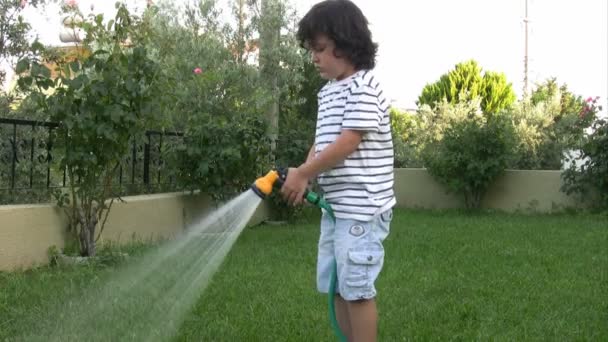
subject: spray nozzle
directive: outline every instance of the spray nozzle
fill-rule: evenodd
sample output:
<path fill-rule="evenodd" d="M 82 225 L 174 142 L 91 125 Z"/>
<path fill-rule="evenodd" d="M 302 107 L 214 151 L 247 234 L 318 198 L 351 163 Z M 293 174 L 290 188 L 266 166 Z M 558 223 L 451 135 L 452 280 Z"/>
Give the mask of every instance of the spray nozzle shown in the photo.
<path fill-rule="evenodd" d="M 279 177 L 279 173 L 275 170 L 272 170 L 266 174 L 266 175 L 255 180 L 251 187 L 251 188 L 260 198 L 264 199 L 271 194 L 276 181 Z"/>
<path fill-rule="evenodd" d="M 260 198 L 264 199 L 272 193 L 273 188 L 281 189 L 286 179 L 287 175 L 287 169 L 283 168 L 279 168 L 270 171 L 264 176 L 259 178 L 252 184 L 251 188 Z"/>

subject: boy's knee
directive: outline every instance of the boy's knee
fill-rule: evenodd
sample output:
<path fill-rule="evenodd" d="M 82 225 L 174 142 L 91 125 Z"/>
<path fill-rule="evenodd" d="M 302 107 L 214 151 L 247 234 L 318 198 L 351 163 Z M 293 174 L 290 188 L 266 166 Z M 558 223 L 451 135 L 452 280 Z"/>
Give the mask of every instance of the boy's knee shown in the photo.
<path fill-rule="evenodd" d="M 375 297 L 362 299 L 358 299 L 348 300 L 342 297 L 341 293 L 337 293 L 333 296 L 335 300 L 349 304 L 356 305 L 363 305 L 369 302 L 374 301 L 375 301 Z"/>
<path fill-rule="evenodd" d="M 375 297 L 371 297 L 373 298 L 357 299 L 356 299 L 348 301 L 347 302 L 354 305 L 363 305 L 368 303 L 369 302 L 375 301 Z"/>

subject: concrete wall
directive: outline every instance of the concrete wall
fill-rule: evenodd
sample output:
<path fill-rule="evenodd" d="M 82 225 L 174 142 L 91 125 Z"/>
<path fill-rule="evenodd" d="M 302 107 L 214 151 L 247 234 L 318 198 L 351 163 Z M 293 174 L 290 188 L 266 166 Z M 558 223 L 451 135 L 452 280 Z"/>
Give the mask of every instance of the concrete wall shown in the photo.
<path fill-rule="evenodd" d="M 168 238 L 188 227 L 193 222 L 203 216 L 214 208 L 212 201 L 206 196 L 177 193 L 124 197 L 125 203 L 114 202 L 101 238 L 105 241 L 126 242 L 136 239 L 146 240 L 151 239 Z M 52 246 L 63 248 L 68 220 L 63 211 L 51 205 L 11 205 L 9 206 L 0 206 L 0 270 L 10 270 L 30 267 L 47 263 L 48 259 L 47 250 Z M 269 213 L 267 203 L 263 201 L 248 224 L 255 225 L 266 219 Z"/>
<path fill-rule="evenodd" d="M 482 201 L 483 208 L 507 211 L 518 211 L 549 212 L 561 210 L 565 208 L 583 206 L 575 198 L 560 191 L 562 183 L 560 171 L 528 170 L 507 170 L 490 188 Z M 464 208 L 464 202 L 462 198 L 453 194 L 447 194 L 446 189 L 434 180 L 425 169 L 396 169 L 395 174 L 395 190 L 397 198 L 398 207 L 409 208 L 430 208 L 434 209 L 451 208 Z"/>
<path fill-rule="evenodd" d="M 560 211 L 566 208 L 580 208 L 586 205 L 577 200 L 575 196 L 569 196 L 564 192 L 560 190 L 563 183 L 561 177 L 562 173 L 560 171 L 542 170 L 509 170 L 491 186 L 482 203 L 482 207 L 511 211 L 552 212 Z"/>
<path fill-rule="evenodd" d="M 16 205 L 14 206 L 0 206 L 0 270 L 9 270 L 17 268 L 24 268 L 48 261 L 47 251 L 49 247 L 54 245 L 59 247 L 63 246 L 65 238 L 65 229 L 68 221 L 61 211 L 49 205 Z"/>
<path fill-rule="evenodd" d="M 194 221 L 213 209 L 213 205 L 209 198 L 203 195 L 191 195 L 179 193 L 138 196 L 124 198 L 126 203 L 115 202 L 101 239 L 108 241 L 126 242 L 133 238 L 144 239 L 166 238 L 181 231 Z M 63 247 L 67 220 L 62 211 L 50 205 L 17 205 L 15 206 L 0 206 L 0 270 L 30 267 L 48 262 L 47 249 L 52 246 Z M 548 212 L 582 205 L 560 191 L 561 180 L 559 171 L 507 171 L 491 188 L 482 203 L 482 207 L 510 211 L 525 211 Z M 395 174 L 395 185 L 398 207 L 405 208 L 464 208 L 462 199 L 446 192 L 424 169 L 396 169 Z M 261 222 L 270 216 L 267 202 L 263 202 L 249 224 L 253 225 Z"/>

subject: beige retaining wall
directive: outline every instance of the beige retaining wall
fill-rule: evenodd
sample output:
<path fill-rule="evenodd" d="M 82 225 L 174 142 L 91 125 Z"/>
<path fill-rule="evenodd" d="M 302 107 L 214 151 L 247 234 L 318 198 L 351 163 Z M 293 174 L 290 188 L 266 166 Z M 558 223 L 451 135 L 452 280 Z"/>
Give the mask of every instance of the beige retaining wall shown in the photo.
<path fill-rule="evenodd" d="M 191 195 L 180 193 L 138 196 L 123 198 L 127 202 L 114 204 L 102 237 L 105 240 L 124 242 L 133 238 L 144 239 L 166 238 L 181 231 L 196 219 L 201 217 L 212 208 L 212 202 L 205 195 Z M 48 262 L 47 249 L 52 246 L 63 247 L 67 221 L 62 211 L 50 205 L 17 205 L 13 206 L 0 206 L 0 270 L 9 270 L 30 267 Z M 548 212 L 581 205 L 560 191 L 561 180 L 559 171 L 507 171 L 490 189 L 482 204 L 483 207 L 509 211 L 525 211 Z M 405 208 L 463 208 L 463 201 L 458 197 L 449 194 L 423 169 L 396 169 L 395 174 L 395 185 L 398 207 Z M 263 202 L 249 224 L 251 225 L 259 223 L 269 217 L 269 206 Z"/>
<path fill-rule="evenodd" d="M 562 183 L 560 171 L 530 170 L 508 170 L 491 186 L 482 202 L 482 207 L 488 209 L 494 209 L 512 212 L 515 211 L 550 212 L 562 210 L 566 208 L 583 206 L 574 197 L 568 196 L 560 190 Z M 409 208 L 427 208 L 432 209 L 455 208 L 464 208 L 464 202 L 461 197 L 446 193 L 445 189 L 430 176 L 426 169 L 396 169 L 395 174 L 395 189 L 398 207 Z"/>
<path fill-rule="evenodd" d="M 125 242 L 135 239 L 147 240 L 151 239 L 168 238 L 185 229 L 191 223 L 213 209 L 212 201 L 205 195 L 191 195 L 180 193 L 124 197 L 124 202 L 114 202 L 101 239 L 106 241 Z M 33 267 L 48 262 L 48 250 L 52 245 L 62 249 L 64 245 L 67 219 L 63 211 L 51 205 L 10 205 L 0 207 L 0 270 L 10 270 Z M 248 225 L 254 225 L 265 220 L 269 213 L 267 204 L 263 201 Z"/>

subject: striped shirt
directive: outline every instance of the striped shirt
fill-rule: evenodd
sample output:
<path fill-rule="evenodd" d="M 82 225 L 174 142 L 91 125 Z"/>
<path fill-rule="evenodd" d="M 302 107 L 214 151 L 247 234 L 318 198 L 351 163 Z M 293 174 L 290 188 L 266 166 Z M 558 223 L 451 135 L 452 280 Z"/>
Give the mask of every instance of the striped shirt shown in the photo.
<path fill-rule="evenodd" d="M 393 170 L 394 156 L 389 114 L 388 109 L 389 105 L 379 84 L 369 70 L 362 70 L 342 80 L 329 82 L 318 92 L 318 114 L 315 141 L 315 154 L 319 154 L 325 148 L 337 139 L 343 129 L 364 131 L 362 140 L 357 149 L 342 162 L 319 175 L 317 179 L 326 199 L 331 205 L 336 217 L 340 218 L 367 221 L 394 206 L 396 202 L 393 190 Z"/>

